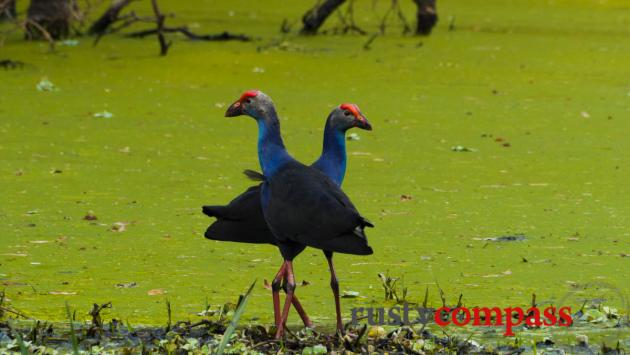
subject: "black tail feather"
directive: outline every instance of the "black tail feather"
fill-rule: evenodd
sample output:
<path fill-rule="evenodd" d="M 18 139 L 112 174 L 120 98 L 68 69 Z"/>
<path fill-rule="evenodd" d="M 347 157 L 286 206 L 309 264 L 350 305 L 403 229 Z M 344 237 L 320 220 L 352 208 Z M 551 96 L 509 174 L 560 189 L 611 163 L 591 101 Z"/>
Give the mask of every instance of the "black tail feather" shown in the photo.
<path fill-rule="evenodd" d="M 372 228 L 374 227 L 374 224 L 365 218 L 361 216 L 360 215 L 361 222 L 361 226 L 363 227 L 367 227 L 365 226 Z"/>
<path fill-rule="evenodd" d="M 242 172 L 246 175 L 246 177 L 253 181 L 265 181 L 266 179 L 266 177 L 262 174 L 253 170 L 252 170 L 247 169 Z"/>
<path fill-rule="evenodd" d="M 211 217 L 217 217 L 221 215 L 221 209 L 225 207 L 223 206 L 217 206 L 205 205 L 207 206 L 202 206 L 202 212 L 208 216 Z"/>

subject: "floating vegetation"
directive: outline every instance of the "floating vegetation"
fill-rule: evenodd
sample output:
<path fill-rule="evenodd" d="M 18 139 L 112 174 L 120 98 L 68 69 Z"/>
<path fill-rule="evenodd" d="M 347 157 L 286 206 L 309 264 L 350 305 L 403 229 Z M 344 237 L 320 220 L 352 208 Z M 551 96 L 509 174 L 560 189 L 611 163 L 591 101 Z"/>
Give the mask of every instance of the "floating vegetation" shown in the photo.
<path fill-rule="evenodd" d="M 42 78 L 36 85 L 36 89 L 39 91 L 44 92 L 48 91 L 46 92 L 58 91 L 59 89 L 56 85 L 46 78 Z"/>
<path fill-rule="evenodd" d="M 457 145 L 452 147 L 451 146 L 451 150 L 455 152 L 476 152 L 477 150 L 477 149 L 466 147 L 461 145 Z"/>
<path fill-rule="evenodd" d="M 567 332 L 554 336 L 553 330 L 523 325 L 515 327 L 516 337 L 492 337 L 473 331 L 462 332 L 457 329 L 435 327 L 419 324 L 395 326 L 373 325 L 349 322 L 345 326 L 345 336 L 307 328 L 290 331 L 284 340 L 274 340 L 275 326 L 250 323 L 244 325 L 239 322 L 246 310 L 246 306 L 255 282 L 240 296 L 237 304 L 227 303 L 214 310 L 207 304 L 201 321 L 172 321 L 171 316 L 171 303 L 167 301 L 167 324 L 161 327 L 134 326 L 113 318 L 106 321 L 104 312 L 112 308 L 112 303 L 94 304 L 88 313 L 89 321 L 77 321 L 77 311 L 66 304 L 67 323 L 53 323 L 32 319 L 8 306 L 5 295 L 0 292 L 0 353 L 42 354 L 57 353 L 70 353 L 74 354 L 115 352 L 120 353 L 184 353 L 192 354 L 255 353 L 321 354 L 334 352 L 341 353 L 381 353 L 385 352 L 406 353 L 482 353 L 487 354 L 526 353 L 564 353 L 589 354 L 596 353 L 623 354 L 630 341 L 628 334 L 628 318 L 619 314 L 617 309 L 603 305 L 598 299 L 587 302 L 573 315 L 574 323 Z M 618 335 L 617 340 L 611 343 L 590 341 L 587 333 L 600 330 L 607 330 Z M 394 287 L 393 278 L 382 275 L 385 282 Z M 438 287 L 443 305 L 446 301 L 443 291 Z M 493 327 L 484 327 L 483 333 L 492 333 Z M 422 305 L 426 307 L 428 292 L 427 288 Z M 536 297 L 532 295 L 531 305 L 537 305 Z M 456 307 L 462 306 L 461 294 Z"/>
<path fill-rule="evenodd" d="M 479 240 L 497 242 L 504 242 L 523 241 L 527 239 L 526 235 L 520 234 L 516 234 L 514 235 L 506 235 L 497 237 L 481 238 L 474 238 L 475 240 Z"/>
<path fill-rule="evenodd" d="M 113 113 L 110 112 L 106 110 L 103 111 L 99 112 L 93 114 L 93 116 L 96 118 L 104 118 L 108 119 L 113 117 L 114 116 Z"/>
<path fill-rule="evenodd" d="M 386 300 L 393 300 L 397 303 L 401 303 L 406 301 L 407 294 L 408 290 L 404 285 L 404 281 L 403 281 L 401 298 L 400 296 L 399 298 L 397 281 L 398 282 L 399 278 L 392 277 L 387 274 L 381 273 L 377 273 L 380 280 L 385 293 L 384 298 Z"/>

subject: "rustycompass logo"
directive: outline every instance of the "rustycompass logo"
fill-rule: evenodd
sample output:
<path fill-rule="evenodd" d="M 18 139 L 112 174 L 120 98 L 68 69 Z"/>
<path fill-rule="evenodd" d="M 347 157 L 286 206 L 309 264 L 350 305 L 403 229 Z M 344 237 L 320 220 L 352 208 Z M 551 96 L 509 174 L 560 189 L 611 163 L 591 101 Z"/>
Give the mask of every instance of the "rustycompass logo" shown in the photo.
<path fill-rule="evenodd" d="M 462 307 L 451 308 L 447 307 L 441 307 L 437 309 L 420 307 L 410 307 L 409 303 L 404 303 L 402 307 L 398 306 L 387 308 L 360 307 L 352 309 L 352 323 L 356 324 L 365 319 L 369 325 L 407 325 L 435 323 L 442 327 L 452 325 L 460 327 L 470 325 L 478 327 L 504 327 L 504 336 L 515 336 L 513 328 L 522 325 L 533 327 L 549 327 L 556 326 L 567 327 L 572 325 L 571 307 L 558 307 L 550 306 L 545 308 L 531 307 L 526 309 L 519 307 L 476 307 L 472 308 Z"/>
<path fill-rule="evenodd" d="M 550 306 L 543 309 L 536 307 L 531 307 L 526 310 L 520 307 L 508 307 L 504 308 L 494 307 L 477 307 L 470 309 L 466 307 L 460 307 L 452 309 L 448 307 L 441 307 L 434 314 L 434 322 L 443 327 L 451 324 L 458 326 L 464 326 L 468 325 L 479 326 L 486 326 L 505 327 L 504 336 L 514 336 L 513 328 L 520 325 L 526 325 L 530 327 L 546 327 L 557 326 L 568 327 L 573 323 L 570 307 L 558 307 Z"/>

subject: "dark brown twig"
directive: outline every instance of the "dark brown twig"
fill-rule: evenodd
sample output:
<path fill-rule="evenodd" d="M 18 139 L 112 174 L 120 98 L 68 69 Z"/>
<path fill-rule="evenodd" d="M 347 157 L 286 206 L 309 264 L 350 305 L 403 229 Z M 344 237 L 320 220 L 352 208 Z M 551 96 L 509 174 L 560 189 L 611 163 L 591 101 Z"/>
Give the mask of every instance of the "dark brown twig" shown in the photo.
<path fill-rule="evenodd" d="M 160 46 L 160 55 L 165 57 L 171 44 L 171 42 L 167 42 L 164 35 L 164 25 L 165 17 L 160 11 L 158 5 L 157 0 L 152 0 L 152 7 L 156 18 L 156 22 L 157 26 L 156 31 L 158 39 Z"/>
<path fill-rule="evenodd" d="M 378 36 L 379 35 L 375 33 L 373 34 L 372 34 L 364 44 L 363 47 L 364 50 L 370 50 L 373 42 Z"/>
<path fill-rule="evenodd" d="M 367 35 L 367 31 L 364 30 L 357 25 L 354 19 L 354 0 L 350 0 L 347 5 L 344 13 L 340 10 L 336 11 L 341 24 L 341 29 L 335 29 L 335 32 L 339 31 L 342 34 L 346 34 L 350 32 L 354 32 L 358 33 L 362 35 Z"/>
<path fill-rule="evenodd" d="M 398 0 L 391 0 L 391 5 L 382 18 L 379 26 L 380 34 L 384 35 L 386 30 L 388 18 L 391 13 L 395 13 L 398 18 L 403 26 L 403 34 L 407 34 L 407 33 L 411 32 L 411 28 L 408 23 L 403 13 Z"/>
<path fill-rule="evenodd" d="M 398 1 L 399 0 L 393 0 L 396 4 L 396 9 L 397 15 L 399 19 L 403 26 L 403 34 L 407 34 L 411 32 L 412 30 L 402 10 Z"/>

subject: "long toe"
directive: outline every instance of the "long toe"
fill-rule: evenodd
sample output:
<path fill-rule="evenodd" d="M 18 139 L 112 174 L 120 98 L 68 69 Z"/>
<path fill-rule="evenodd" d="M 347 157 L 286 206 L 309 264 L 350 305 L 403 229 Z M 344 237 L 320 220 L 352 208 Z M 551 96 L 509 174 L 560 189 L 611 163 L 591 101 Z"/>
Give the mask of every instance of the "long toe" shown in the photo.
<path fill-rule="evenodd" d="M 284 328 L 283 326 L 279 326 L 277 329 L 274 339 L 278 340 L 282 338 L 284 334 Z"/>

